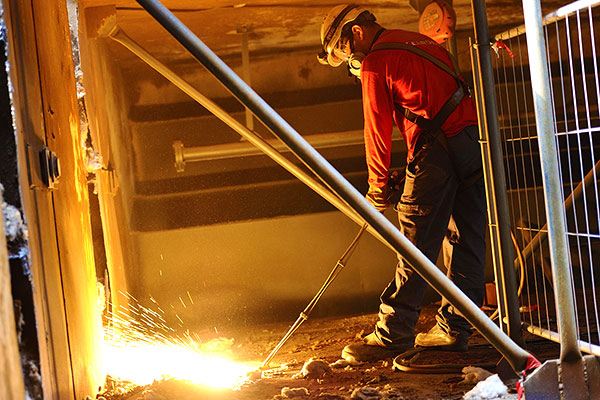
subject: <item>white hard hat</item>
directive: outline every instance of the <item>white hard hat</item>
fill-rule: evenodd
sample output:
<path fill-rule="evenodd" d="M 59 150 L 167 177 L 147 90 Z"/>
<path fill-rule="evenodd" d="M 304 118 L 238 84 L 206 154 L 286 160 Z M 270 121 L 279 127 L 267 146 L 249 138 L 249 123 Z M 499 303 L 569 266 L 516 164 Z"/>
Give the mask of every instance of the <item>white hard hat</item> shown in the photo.
<path fill-rule="evenodd" d="M 369 12 L 368 10 L 356 4 L 343 4 L 334 7 L 328 12 L 323 21 L 320 34 L 323 50 L 318 56 L 319 61 L 324 64 L 328 64 L 335 67 L 341 65 L 345 60 L 335 51 L 339 44 L 343 28 L 346 24 L 355 20 L 360 15 L 365 12 Z"/>

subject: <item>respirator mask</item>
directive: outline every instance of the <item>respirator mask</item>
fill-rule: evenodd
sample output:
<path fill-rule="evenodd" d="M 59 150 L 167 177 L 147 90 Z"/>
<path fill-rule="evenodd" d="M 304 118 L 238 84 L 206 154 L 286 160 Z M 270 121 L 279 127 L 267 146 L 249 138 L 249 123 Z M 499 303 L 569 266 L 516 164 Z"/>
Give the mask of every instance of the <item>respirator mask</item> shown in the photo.
<path fill-rule="evenodd" d="M 350 74 L 360 79 L 361 70 L 361 66 L 364 59 L 366 55 L 364 53 L 358 52 L 354 53 L 354 51 L 350 56 L 347 61 L 348 65 L 348 70 Z"/>
<path fill-rule="evenodd" d="M 362 62 L 366 55 L 360 52 L 354 52 L 353 39 L 350 34 L 350 38 L 341 38 L 335 47 L 331 49 L 329 53 L 322 51 L 318 56 L 319 61 L 324 65 L 338 66 L 346 62 L 349 73 L 354 76 L 360 79 L 360 73 Z M 344 51 L 347 41 L 349 42 L 351 52 L 350 56 Z"/>
<path fill-rule="evenodd" d="M 366 56 L 364 53 L 355 51 L 353 37 L 351 31 L 348 29 L 347 31 L 342 33 L 342 37 L 338 45 L 334 50 L 334 52 L 338 58 L 346 62 L 347 64 L 348 71 L 350 75 L 360 79 L 361 75 L 361 66 L 363 61 Z M 350 46 L 350 55 L 348 56 L 344 49 L 346 46 Z"/>
<path fill-rule="evenodd" d="M 340 5 L 331 9 L 325 17 L 321 27 L 321 42 L 323 46 L 323 50 L 319 53 L 317 57 L 320 63 L 336 67 L 342 65 L 345 61 L 348 65 L 349 72 L 353 75 L 360 78 L 360 73 L 361 63 L 365 56 L 364 54 L 354 53 L 353 39 L 350 29 L 354 22 L 367 21 L 375 21 L 375 17 L 366 9 L 355 4 L 348 5 Z M 348 45 L 350 46 L 350 57 L 346 51 Z"/>

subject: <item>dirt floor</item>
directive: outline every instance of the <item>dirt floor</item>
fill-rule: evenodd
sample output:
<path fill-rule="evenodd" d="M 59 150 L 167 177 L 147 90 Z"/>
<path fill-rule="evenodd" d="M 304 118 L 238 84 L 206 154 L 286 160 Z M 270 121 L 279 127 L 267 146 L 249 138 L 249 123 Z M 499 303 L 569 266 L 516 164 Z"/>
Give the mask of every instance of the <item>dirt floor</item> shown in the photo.
<path fill-rule="evenodd" d="M 354 317 L 307 320 L 280 350 L 271 363 L 271 369 L 254 375 L 252 380 L 243 385 L 239 390 L 212 390 L 173 379 L 157 381 L 147 386 L 127 387 L 121 382 L 111 384 L 113 390 L 108 390 L 101 395 L 108 400 L 169 400 L 208 399 L 254 400 L 285 399 L 289 398 L 331 400 L 356 399 L 461 399 L 476 383 L 464 383 L 462 373 L 456 371 L 433 371 L 429 373 L 404 372 L 395 369 L 391 360 L 333 369 L 321 377 L 309 379 L 294 376 L 300 373 L 305 362 L 314 357 L 332 363 L 340 359 L 343 347 L 357 340 L 358 335 L 370 333 L 377 315 L 364 315 Z M 228 336 L 235 339 L 233 354 L 238 361 L 263 361 L 289 328 L 292 322 L 264 326 L 242 332 L 227 332 Z M 437 365 L 444 364 L 483 365 L 496 374 L 494 366 L 502 357 L 480 336 L 474 333 L 469 342 L 470 349 L 467 353 L 435 352 L 421 352 L 414 365 Z M 542 361 L 558 357 L 558 345 L 526 334 L 527 349 Z M 424 308 L 417 327 L 418 332 L 433 326 L 436 306 L 432 305 Z M 516 399 L 515 390 L 509 390 L 509 394 L 502 397 Z"/>

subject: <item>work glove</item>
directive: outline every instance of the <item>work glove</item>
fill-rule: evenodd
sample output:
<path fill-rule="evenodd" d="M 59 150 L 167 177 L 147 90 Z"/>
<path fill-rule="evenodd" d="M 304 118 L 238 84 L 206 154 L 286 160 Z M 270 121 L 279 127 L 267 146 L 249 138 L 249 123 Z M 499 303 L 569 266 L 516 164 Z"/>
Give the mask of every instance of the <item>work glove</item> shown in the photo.
<path fill-rule="evenodd" d="M 397 171 L 392 171 L 389 176 L 387 185 L 393 192 L 397 192 L 400 191 L 403 186 L 404 181 L 405 179 L 405 175 L 400 176 L 399 172 Z"/>
<path fill-rule="evenodd" d="M 393 171 L 389 176 L 387 184 L 381 187 L 370 186 L 366 198 L 378 211 L 383 212 L 393 203 L 397 202 L 397 196 L 401 189 L 405 176 L 398 173 L 398 171 Z"/>
<path fill-rule="evenodd" d="M 368 202 L 375 207 L 378 211 L 383 212 L 391 205 L 390 198 L 393 193 L 387 184 L 381 187 L 370 186 L 368 191 L 365 197 Z"/>

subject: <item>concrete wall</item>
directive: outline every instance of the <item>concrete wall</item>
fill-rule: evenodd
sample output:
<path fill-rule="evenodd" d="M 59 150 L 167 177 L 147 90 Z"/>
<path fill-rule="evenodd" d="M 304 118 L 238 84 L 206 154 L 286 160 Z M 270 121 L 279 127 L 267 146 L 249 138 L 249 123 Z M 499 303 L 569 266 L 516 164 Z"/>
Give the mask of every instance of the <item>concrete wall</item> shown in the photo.
<path fill-rule="evenodd" d="M 147 303 L 150 294 L 173 321 L 175 312 L 186 322 L 187 327 L 200 328 L 244 325 L 277 320 L 290 320 L 296 317 L 317 292 L 360 228 L 338 211 L 314 214 L 222 224 L 159 232 L 140 232 L 134 235 L 135 251 L 138 258 L 134 266 L 137 276 L 134 292 L 138 299 Z M 328 290 L 315 310 L 315 315 L 342 315 L 376 311 L 379 295 L 393 276 L 397 255 L 365 232 L 346 267 Z M 387 216 L 395 221 L 395 214 L 392 210 Z"/>

